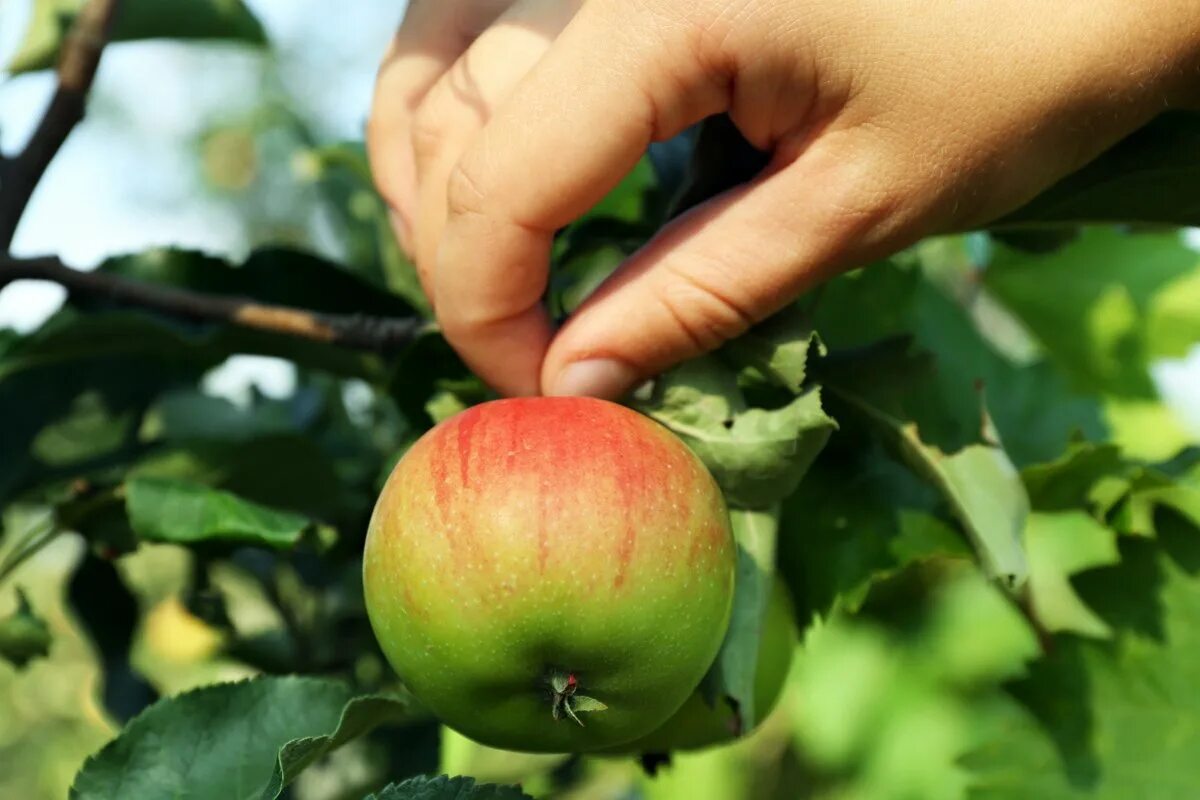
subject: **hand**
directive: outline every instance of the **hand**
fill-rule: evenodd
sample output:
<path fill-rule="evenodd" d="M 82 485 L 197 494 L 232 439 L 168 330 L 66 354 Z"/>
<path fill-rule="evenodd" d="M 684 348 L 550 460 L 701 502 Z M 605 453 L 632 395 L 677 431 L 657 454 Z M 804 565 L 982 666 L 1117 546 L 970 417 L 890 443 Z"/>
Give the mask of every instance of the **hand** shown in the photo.
<path fill-rule="evenodd" d="M 928 234 L 977 227 L 1018 206 L 1169 106 L 1193 102 L 1200 71 L 1200 4 L 1197 0 L 932 2 L 919 0 L 587 0 L 414 0 L 381 72 L 369 133 L 373 169 L 449 340 L 477 373 L 504 394 L 581 393 L 613 398 L 671 364 L 714 348 L 833 274 L 886 255 Z M 678 218 L 625 264 L 555 334 L 541 305 L 553 232 L 584 213 L 620 180 L 649 145 L 719 111 L 728 113 L 748 141 L 773 155 L 764 174 Z"/>

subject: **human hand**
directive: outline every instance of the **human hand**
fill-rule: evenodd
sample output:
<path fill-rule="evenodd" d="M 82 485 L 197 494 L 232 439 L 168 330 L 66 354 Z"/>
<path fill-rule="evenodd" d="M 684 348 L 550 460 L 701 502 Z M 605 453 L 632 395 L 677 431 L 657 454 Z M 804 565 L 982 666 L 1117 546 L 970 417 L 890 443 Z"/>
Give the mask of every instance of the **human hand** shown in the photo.
<path fill-rule="evenodd" d="M 832 274 L 886 255 L 930 234 L 977 227 L 1015 208 L 1166 108 L 1195 102 L 1200 73 L 1200 4 L 1195 0 L 952 3 L 915 0 L 587 0 L 414 0 L 380 76 L 368 138 L 374 171 L 448 339 L 478 374 L 504 394 L 567 393 L 614 397 L 678 361 L 715 348 Z M 541 304 L 553 232 L 584 213 L 627 173 L 650 144 L 720 111 L 728 113 L 746 139 L 773 156 L 761 176 L 681 216 L 627 261 L 555 334 Z"/>

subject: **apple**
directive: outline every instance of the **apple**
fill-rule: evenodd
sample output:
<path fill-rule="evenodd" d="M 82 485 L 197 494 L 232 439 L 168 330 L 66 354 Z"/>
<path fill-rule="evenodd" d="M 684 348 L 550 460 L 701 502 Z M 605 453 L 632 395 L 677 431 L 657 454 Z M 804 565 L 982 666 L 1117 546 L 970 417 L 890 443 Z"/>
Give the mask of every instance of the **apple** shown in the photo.
<path fill-rule="evenodd" d="M 737 557 L 722 493 L 702 463 L 678 438 L 653 421 L 623 406 L 590 398 L 516 398 L 483 403 L 450 418 L 426 433 L 399 461 L 384 486 L 370 522 L 364 554 L 364 594 L 370 622 L 384 653 L 412 693 L 446 724 L 469 738 L 493 747 L 532 752 L 586 752 L 630 741 L 654 730 L 683 705 L 714 660 L 729 622 Z"/>
<path fill-rule="evenodd" d="M 697 689 L 679 710 L 662 726 L 646 736 L 610 750 L 611 754 L 634 755 L 646 753 L 662 753 L 700 749 L 732 741 L 751 732 L 739 731 L 732 707 L 720 699 L 715 707 L 706 701 L 701 690 Z M 772 712 L 782 693 L 798 640 L 789 598 L 781 582 L 776 578 L 763 623 L 763 629 L 758 648 L 755 672 L 754 697 L 757 721 L 761 722 Z"/>

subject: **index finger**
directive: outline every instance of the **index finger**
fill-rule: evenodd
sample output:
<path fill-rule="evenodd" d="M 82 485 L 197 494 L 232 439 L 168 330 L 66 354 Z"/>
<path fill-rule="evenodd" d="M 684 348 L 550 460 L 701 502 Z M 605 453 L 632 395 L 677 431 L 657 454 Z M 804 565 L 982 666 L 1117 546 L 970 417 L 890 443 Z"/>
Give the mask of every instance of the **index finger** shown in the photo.
<path fill-rule="evenodd" d="M 539 390 L 539 368 L 551 338 L 550 322 L 541 301 L 546 284 L 553 233 L 591 208 L 631 170 L 652 140 L 669 137 L 693 122 L 720 109 L 723 94 L 689 63 L 695 59 L 687 48 L 669 45 L 661 20 L 642 11 L 645 5 L 589 2 L 581 10 L 504 105 L 500 106 L 451 174 L 447 188 L 448 216 L 439 247 L 434 283 L 439 301 L 438 314 L 447 338 L 474 371 L 504 394 L 536 394 Z"/>

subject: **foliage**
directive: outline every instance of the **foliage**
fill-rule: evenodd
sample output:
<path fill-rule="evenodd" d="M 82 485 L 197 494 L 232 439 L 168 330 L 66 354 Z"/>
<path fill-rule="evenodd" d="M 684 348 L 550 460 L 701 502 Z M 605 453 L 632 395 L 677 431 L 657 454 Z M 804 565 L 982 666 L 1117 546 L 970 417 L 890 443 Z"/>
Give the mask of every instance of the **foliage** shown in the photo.
<path fill-rule="evenodd" d="M 1200 469 L 1196 438 L 1159 399 L 1152 366 L 1200 344 L 1200 258 L 1173 229 L 1077 228 L 1079 222 L 1199 224 L 1195 114 L 1162 118 L 986 233 L 939 238 L 835 280 L 719 350 L 662 374 L 630 404 L 672 430 L 707 463 L 732 504 L 740 567 L 733 622 L 702 692 L 760 731 L 729 748 L 660 762 L 500 755 L 453 739 L 406 697 L 380 656 L 361 607 L 361 547 L 373 500 L 394 459 L 435 421 L 491 396 L 431 326 L 397 355 L 353 351 L 325 342 L 160 316 L 77 293 L 37 331 L 0 331 L 0 500 L 6 507 L 0 553 L 0 683 L 47 684 L 57 671 L 97 700 L 92 722 L 108 742 L 81 765 L 72 797 L 366 798 L 514 798 L 591 791 L 667 800 L 690 796 L 889 800 L 1192 797 L 1199 795 Z M 429 316 L 429 307 L 374 195 L 360 142 L 329 142 L 292 154 L 330 204 L 345 256 L 338 264 L 291 247 L 260 248 L 241 264 L 177 249 L 110 258 L 101 272 L 163 286 L 332 313 Z M 669 201 L 730 184 L 698 158 L 682 186 L 692 133 L 656 148 L 605 202 L 557 236 L 548 305 L 566 315 L 666 218 Z M 200 37 L 265 45 L 262 29 L 243 3 L 188 0 L 167 15 L 159 2 L 129 0 L 115 38 Z M 773 581 L 787 586 L 803 636 L 782 703 L 765 722 L 752 704 L 757 639 Z M 236 354 L 275 355 L 298 369 L 290 397 L 236 402 L 206 392 L 204 375 Z M 51 65 L 79 0 L 39 0 L 13 72 Z M 0 722 L 0 774 L 21 753 Z M 173 607 L 178 630 L 156 640 L 160 609 Z M 87 680 L 76 670 L 80 636 L 89 646 Z M 157 572 L 159 556 L 178 564 L 173 583 Z M 38 559 L 63 552 L 57 578 Z M 50 613 L 62 593 L 71 614 Z"/>

